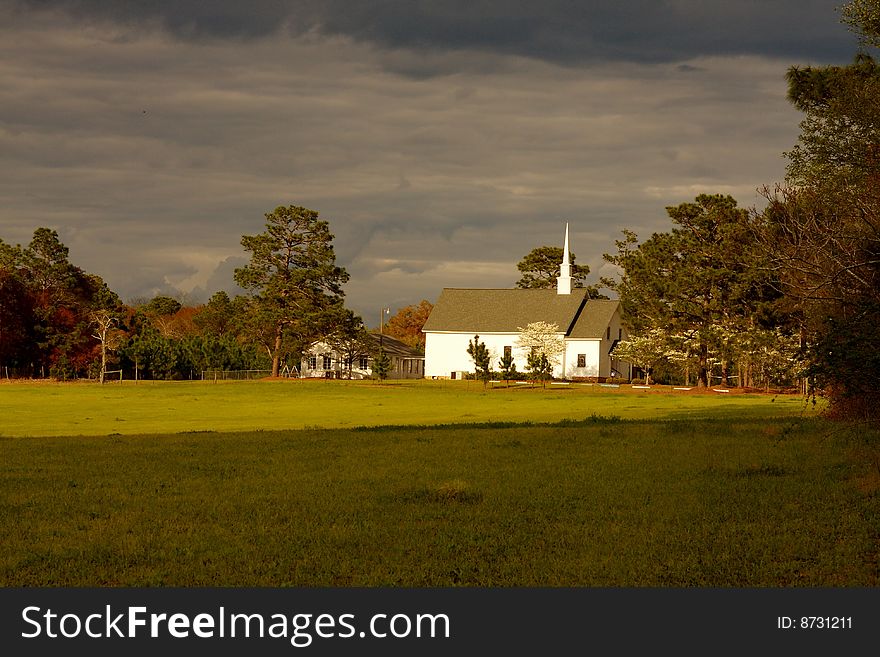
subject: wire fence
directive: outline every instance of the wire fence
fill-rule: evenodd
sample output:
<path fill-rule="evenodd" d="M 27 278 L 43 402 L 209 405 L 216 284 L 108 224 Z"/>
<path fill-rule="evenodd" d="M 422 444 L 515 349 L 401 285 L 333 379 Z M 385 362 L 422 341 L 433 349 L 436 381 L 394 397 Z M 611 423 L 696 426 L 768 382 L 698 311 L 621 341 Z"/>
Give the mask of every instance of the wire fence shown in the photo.
<path fill-rule="evenodd" d="M 205 370 L 201 372 L 201 380 L 206 381 L 249 380 L 264 378 L 271 376 L 271 370 Z"/>

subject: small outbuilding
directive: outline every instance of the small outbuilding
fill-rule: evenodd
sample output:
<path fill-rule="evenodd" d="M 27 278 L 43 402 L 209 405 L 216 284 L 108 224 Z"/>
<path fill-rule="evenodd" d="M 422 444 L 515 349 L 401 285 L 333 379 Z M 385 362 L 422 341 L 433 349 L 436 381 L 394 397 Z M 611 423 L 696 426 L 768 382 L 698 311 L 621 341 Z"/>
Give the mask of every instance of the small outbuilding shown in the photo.
<path fill-rule="evenodd" d="M 425 358 L 421 353 L 397 339 L 371 332 L 368 337 L 369 342 L 361 353 L 348 357 L 326 342 L 316 342 L 303 357 L 299 374 L 303 378 L 344 378 L 359 379 L 370 378 L 373 374 L 373 362 L 380 349 L 389 357 L 391 365 L 387 378 L 392 379 L 415 379 L 424 377 Z"/>

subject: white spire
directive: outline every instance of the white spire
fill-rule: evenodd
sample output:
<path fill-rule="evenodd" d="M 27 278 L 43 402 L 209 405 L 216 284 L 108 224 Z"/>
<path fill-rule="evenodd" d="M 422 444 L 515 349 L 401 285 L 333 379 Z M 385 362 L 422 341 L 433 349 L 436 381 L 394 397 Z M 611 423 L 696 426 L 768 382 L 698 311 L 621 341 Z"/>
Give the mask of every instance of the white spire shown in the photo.
<path fill-rule="evenodd" d="M 566 222 L 564 245 L 563 250 L 563 258 L 560 270 L 560 275 L 557 279 L 557 293 L 561 295 L 571 295 L 571 269 L 569 253 L 569 226 Z"/>

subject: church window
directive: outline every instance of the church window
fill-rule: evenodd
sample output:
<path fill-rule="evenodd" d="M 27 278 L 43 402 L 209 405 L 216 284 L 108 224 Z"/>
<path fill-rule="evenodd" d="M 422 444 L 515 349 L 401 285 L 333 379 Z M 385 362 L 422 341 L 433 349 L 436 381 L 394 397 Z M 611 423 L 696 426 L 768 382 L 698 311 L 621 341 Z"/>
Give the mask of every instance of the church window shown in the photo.
<path fill-rule="evenodd" d="M 580 368 L 585 368 L 586 366 L 586 355 L 584 354 L 578 354 L 577 357 L 577 367 Z"/>

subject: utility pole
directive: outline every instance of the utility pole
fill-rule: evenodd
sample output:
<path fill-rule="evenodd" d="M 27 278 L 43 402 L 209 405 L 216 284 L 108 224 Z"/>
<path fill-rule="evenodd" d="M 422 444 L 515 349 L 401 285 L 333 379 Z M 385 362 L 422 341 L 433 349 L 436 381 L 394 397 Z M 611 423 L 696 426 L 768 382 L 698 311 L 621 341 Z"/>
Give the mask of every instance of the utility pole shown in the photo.
<path fill-rule="evenodd" d="M 380 311 L 380 348 L 383 344 L 383 340 L 384 318 L 385 316 L 390 314 L 390 307 L 383 307 Z"/>

